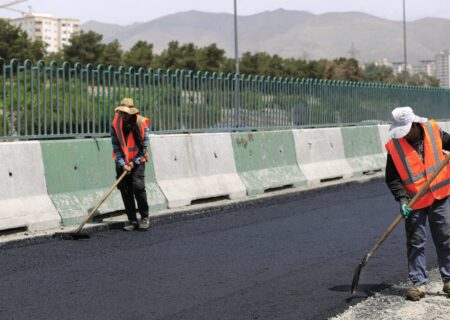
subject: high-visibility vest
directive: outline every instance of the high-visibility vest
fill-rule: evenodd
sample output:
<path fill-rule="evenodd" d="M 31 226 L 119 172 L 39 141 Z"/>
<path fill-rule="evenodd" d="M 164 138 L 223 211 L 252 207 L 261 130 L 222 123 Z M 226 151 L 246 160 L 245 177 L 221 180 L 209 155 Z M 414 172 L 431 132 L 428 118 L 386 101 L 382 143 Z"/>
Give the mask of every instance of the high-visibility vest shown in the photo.
<path fill-rule="evenodd" d="M 437 170 L 440 164 L 445 158 L 442 147 L 442 141 L 439 128 L 437 124 L 433 119 L 429 121 L 421 124 L 424 132 L 424 161 L 422 161 L 418 153 L 404 138 L 396 139 L 392 139 L 386 144 L 386 148 L 392 158 L 405 189 L 411 198 L 414 197 L 426 182 Z M 446 197 L 450 194 L 450 168 L 448 163 L 435 178 L 431 183 L 424 195 L 416 201 L 412 208 L 415 209 L 421 209 L 429 206 L 433 203 L 435 199 L 442 199 Z"/>
<path fill-rule="evenodd" d="M 123 131 L 123 116 L 121 112 L 117 112 L 113 120 L 113 128 L 118 140 L 122 151 L 125 157 L 125 163 L 128 163 L 134 159 L 135 159 L 139 151 L 139 149 L 135 142 L 134 137 L 131 131 L 129 132 L 128 137 L 125 137 Z M 144 141 L 145 135 L 145 129 L 149 127 L 151 121 L 147 118 L 137 115 L 136 121 L 142 141 Z M 146 153 L 140 162 L 145 162 L 149 158 Z M 112 153 L 114 160 L 117 160 L 114 150 Z"/>

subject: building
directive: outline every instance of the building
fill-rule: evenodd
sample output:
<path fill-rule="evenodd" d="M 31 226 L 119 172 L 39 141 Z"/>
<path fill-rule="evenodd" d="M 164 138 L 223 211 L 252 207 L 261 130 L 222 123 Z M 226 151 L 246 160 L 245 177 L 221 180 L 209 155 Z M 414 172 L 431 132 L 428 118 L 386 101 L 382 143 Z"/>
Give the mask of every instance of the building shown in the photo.
<path fill-rule="evenodd" d="M 414 66 L 415 73 L 424 75 L 429 76 L 435 77 L 436 73 L 436 61 L 434 60 L 422 60 L 420 61 L 419 61 L 418 65 Z"/>
<path fill-rule="evenodd" d="M 391 68 L 393 68 L 392 62 L 391 64 L 387 58 L 384 58 L 382 59 L 374 62 L 375 67 L 376 66 L 383 66 Z"/>
<path fill-rule="evenodd" d="M 450 88 L 450 54 L 448 50 L 446 51 L 442 51 L 437 54 L 435 58 L 436 64 L 436 77 L 440 82 L 440 87 L 449 88 Z"/>
<path fill-rule="evenodd" d="M 392 62 L 392 67 L 394 75 L 399 75 L 404 74 L 405 66 L 404 62 Z M 409 75 L 413 75 L 414 73 L 414 69 L 412 65 L 411 64 L 407 64 L 406 66 L 406 70 Z"/>
<path fill-rule="evenodd" d="M 418 64 L 414 66 L 414 73 L 425 75 L 431 77 L 435 77 L 436 75 L 436 61 L 434 60 L 420 60 Z"/>
<path fill-rule="evenodd" d="M 26 32 L 32 40 L 41 40 L 47 44 L 46 52 L 57 52 L 61 50 L 64 45 L 69 45 L 71 36 L 80 32 L 80 21 L 77 19 L 62 19 L 56 18 L 48 14 L 28 13 L 21 18 L 11 19 L 10 24 L 14 26 L 19 27 Z"/>

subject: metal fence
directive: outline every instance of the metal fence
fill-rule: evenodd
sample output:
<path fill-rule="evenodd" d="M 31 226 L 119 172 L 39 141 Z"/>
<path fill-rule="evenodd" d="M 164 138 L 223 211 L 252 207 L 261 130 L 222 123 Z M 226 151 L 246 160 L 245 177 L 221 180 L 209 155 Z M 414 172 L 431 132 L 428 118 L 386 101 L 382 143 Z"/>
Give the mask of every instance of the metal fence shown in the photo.
<path fill-rule="evenodd" d="M 21 63 L 14 59 L 8 63 L 0 58 L 0 138 L 5 140 L 98 136 L 109 135 L 114 110 L 123 96 L 132 97 L 143 115 L 151 119 L 152 130 L 156 132 L 183 132 L 248 130 L 332 126 L 378 123 L 390 120 L 390 112 L 394 106 L 411 105 L 417 114 L 437 119 L 450 119 L 450 90 L 445 89 L 384 84 L 259 76 L 187 71 L 183 70 L 165 70 L 139 69 L 87 64 L 88 65 L 52 62 L 46 65 L 42 60 L 34 64 L 28 60 Z"/>

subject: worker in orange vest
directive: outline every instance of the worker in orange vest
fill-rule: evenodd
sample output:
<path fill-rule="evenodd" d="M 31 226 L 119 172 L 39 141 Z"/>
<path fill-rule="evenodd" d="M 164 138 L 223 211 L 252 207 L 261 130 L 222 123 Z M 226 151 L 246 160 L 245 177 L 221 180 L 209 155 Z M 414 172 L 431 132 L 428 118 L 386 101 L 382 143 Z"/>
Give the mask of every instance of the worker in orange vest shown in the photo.
<path fill-rule="evenodd" d="M 440 129 L 436 121 L 416 116 L 411 107 L 399 107 L 392 111 L 393 122 L 389 130 L 392 139 L 387 142 L 386 147 L 388 152 L 386 167 L 386 182 L 396 201 L 400 202 L 400 209 L 405 219 L 406 236 L 407 240 L 408 276 L 414 287 L 407 290 L 405 294 L 407 299 L 417 301 L 425 296 L 428 277 L 426 266 L 425 248 L 426 236 L 426 222 L 428 218 L 432 236 L 437 254 L 440 274 L 444 283 L 443 290 L 450 298 L 450 199 L 450 164 L 446 166 L 431 183 L 426 193 L 409 209 L 408 203 L 427 181 L 445 157 L 443 150 L 450 150 L 450 135 Z"/>
<path fill-rule="evenodd" d="M 119 183 L 118 188 L 120 190 L 129 222 L 123 229 L 124 231 L 145 230 L 149 230 L 149 209 L 145 186 L 145 163 L 148 159 L 149 135 L 149 128 L 150 124 L 149 119 L 139 115 L 139 110 L 135 108 L 133 100 L 129 98 L 125 98 L 121 100 L 120 106 L 115 108 L 115 114 L 111 129 L 111 137 L 113 150 L 112 155 L 116 163 L 116 168 L 117 178 L 122 174 L 124 170 L 128 172 L 124 179 Z M 139 224 L 136 213 L 136 202 L 141 219 Z"/>

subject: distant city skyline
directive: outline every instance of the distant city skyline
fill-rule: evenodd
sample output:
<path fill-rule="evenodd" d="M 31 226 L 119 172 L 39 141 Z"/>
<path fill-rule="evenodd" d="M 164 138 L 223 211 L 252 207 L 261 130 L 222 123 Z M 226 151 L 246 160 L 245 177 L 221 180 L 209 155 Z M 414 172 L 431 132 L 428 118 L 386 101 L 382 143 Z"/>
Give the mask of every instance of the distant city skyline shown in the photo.
<path fill-rule="evenodd" d="M 124 1 L 114 0 L 98 0 L 94 1 L 80 0 L 30 0 L 11 7 L 27 13 L 30 5 L 34 12 L 51 14 L 57 17 L 80 19 L 81 23 L 92 20 L 123 25 L 139 22 L 146 22 L 167 15 L 192 10 L 211 12 L 233 13 L 233 1 L 191 0 L 193 1 L 179 0 L 151 1 L 143 0 L 126 0 L 126 11 L 123 6 Z M 281 8 L 287 10 L 309 11 L 315 14 L 322 14 L 328 12 L 346 12 L 353 11 L 362 12 L 379 17 L 399 21 L 403 19 L 402 12 L 402 0 L 342 0 L 338 1 L 334 0 L 238 0 L 238 15 L 250 15 L 266 11 L 271 11 Z M 406 0 L 406 17 L 408 21 L 429 17 L 434 17 L 450 19 L 450 1 L 440 0 Z M 0 8 L 0 17 L 9 18 L 20 18 L 20 13 Z M 14 1 L 12 0 L 0 0 L 0 5 Z"/>

